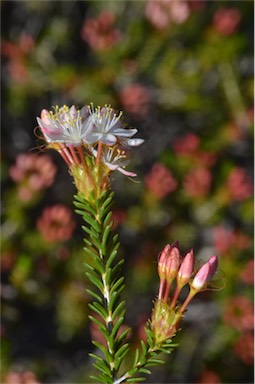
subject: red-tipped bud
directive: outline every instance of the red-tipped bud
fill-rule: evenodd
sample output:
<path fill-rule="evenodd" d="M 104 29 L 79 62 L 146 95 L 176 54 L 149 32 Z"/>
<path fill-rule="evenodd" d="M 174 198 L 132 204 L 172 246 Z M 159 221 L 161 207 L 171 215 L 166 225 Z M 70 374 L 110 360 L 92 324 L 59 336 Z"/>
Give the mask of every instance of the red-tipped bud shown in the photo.
<path fill-rule="evenodd" d="M 177 283 L 180 288 L 180 286 L 182 287 L 189 282 L 190 279 L 192 275 L 193 271 L 194 258 L 193 249 L 191 249 L 189 253 L 187 253 L 183 260 L 178 272 L 177 279 Z"/>
<path fill-rule="evenodd" d="M 161 278 L 165 278 L 166 268 L 166 263 L 167 255 L 169 254 L 171 247 L 169 244 L 167 244 L 162 251 L 159 258 L 158 265 L 158 273 L 160 277 Z"/>
<path fill-rule="evenodd" d="M 214 255 L 213 257 L 212 255 L 208 261 L 209 265 L 210 263 L 210 270 L 209 275 L 207 281 L 209 281 L 215 274 L 217 270 L 218 266 L 218 257 Z"/>
<path fill-rule="evenodd" d="M 168 282 L 172 282 L 175 277 L 177 276 L 178 270 L 180 263 L 180 254 L 179 250 L 175 244 L 177 243 L 174 243 L 170 248 L 169 252 L 166 259 L 166 278 Z"/>
<path fill-rule="evenodd" d="M 178 270 L 180 262 L 180 255 L 179 250 L 177 246 L 176 242 L 170 246 L 169 244 L 166 245 L 161 253 L 158 263 L 158 271 L 160 278 L 164 278 L 168 281 L 171 281 L 176 277 Z"/>

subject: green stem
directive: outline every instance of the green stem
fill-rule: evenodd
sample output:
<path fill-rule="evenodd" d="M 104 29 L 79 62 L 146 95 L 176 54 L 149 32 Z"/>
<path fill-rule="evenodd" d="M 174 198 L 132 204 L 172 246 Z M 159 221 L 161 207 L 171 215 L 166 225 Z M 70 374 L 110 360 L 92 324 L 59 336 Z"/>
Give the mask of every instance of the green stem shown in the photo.
<path fill-rule="evenodd" d="M 124 344 L 125 337 L 127 332 L 126 330 L 120 335 L 120 327 L 124 320 L 124 303 L 120 301 L 120 292 L 123 287 L 123 278 L 119 276 L 118 270 L 122 261 L 115 262 L 118 246 L 117 235 L 114 236 L 111 231 L 112 225 L 110 206 L 112 202 L 113 194 L 105 190 L 98 199 L 92 193 L 89 201 L 79 194 L 76 198 L 75 206 L 82 209 L 75 211 L 82 215 L 87 225 L 83 228 L 89 235 L 89 239 L 85 238 L 87 255 L 93 256 L 91 260 L 87 260 L 88 268 L 87 275 L 92 283 L 100 290 L 101 298 L 96 294 L 92 296 L 99 299 L 89 304 L 90 308 L 101 317 L 99 321 L 96 317 L 91 317 L 92 321 L 102 324 L 101 330 L 104 335 L 106 340 L 107 348 L 99 343 L 94 343 L 104 354 L 104 359 L 92 354 L 97 361 L 94 365 L 102 372 L 98 377 L 99 380 L 106 383 L 114 382 L 121 360 L 128 348 L 128 344 Z"/>

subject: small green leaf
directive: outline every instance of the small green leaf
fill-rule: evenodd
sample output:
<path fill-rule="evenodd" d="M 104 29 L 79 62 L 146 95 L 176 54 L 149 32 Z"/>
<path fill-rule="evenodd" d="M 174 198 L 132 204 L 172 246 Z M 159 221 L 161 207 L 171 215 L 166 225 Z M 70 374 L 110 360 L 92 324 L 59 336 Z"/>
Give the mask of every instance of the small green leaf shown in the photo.
<path fill-rule="evenodd" d="M 107 311 L 106 313 L 105 309 L 101 308 L 94 307 L 96 306 L 93 304 L 97 304 L 95 302 L 93 303 L 89 303 L 88 305 L 91 310 L 99 314 L 102 318 L 103 319 L 105 320 L 107 317 Z"/>
<path fill-rule="evenodd" d="M 143 355 L 146 355 L 147 353 L 147 347 L 143 340 L 141 340 L 141 344 Z"/>
<path fill-rule="evenodd" d="M 94 297 L 96 299 L 101 303 L 103 303 L 103 301 L 102 297 L 101 297 L 96 293 L 93 291 L 89 289 L 86 289 L 86 292 L 90 295 Z"/>
<path fill-rule="evenodd" d="M 145 380 L 145 378 L 130 378 L 125 381 L 129 382 L 141 382 Z"/>
<path fill-rule="evenodd" d="M 125 305 L 125 301 L 121 301 L 115 309 L 112 314 L 112 318 L 114 319 L 117 315 L 120 315 L 120 311 L 122 310 Z"/>
<path fill-rule="evenodd" d="M 111 286 L 110 291 L 110 295 L 114 294 L 112 293 L 116 291 L 117 291 L 122 284 L 124 280 L 124 277 L 123 276 L 121 277 Z"/>
<path fill-rule="evenodd" d="M 109 257 L 106 263 L 106 269 L 108 269 L 111 265 L 115 258 L 117 254 L 117 249 L 116 249 L 111 252 Z"/>
<path fill-rule="evenodd" d="M 112 211 L 110 211 L 106 216 L 103 221 L 103 227 L 105 228 L 109 223 L 110 219 L 112 216 Z"/>
<path fill-rule="evenodd" d="M 102 351 L 104 355 L 107 360 L 107 361 L 109 365 L 111 361 L 112 363 L 113 358 L 110 354 L 108 350 L 102 345 L 99 342 L 93 341 L 92 342 L 96 347 Z"/>
<path fill-rule="evenodd" d="M 128 329 L 124 330 L 122 334 L 116 339 L 116 343 L 118 346 L 121 345 L 122 341 L 125 340 L 126 337 L 131 330 L 131 328 L 126 328 Z"/>
<path fill-rule="evenodd" d="M 117 333 L 124 319 L 124 317 L 120 317 L 114 325 L 111 333 L 111 337 L 114 338 L 115 338 L 115 336 Z"/>
<path fill-rule="evenodd" d="M 91 321 L 95 323 L 101 327 L 102 327 L 106 326 L 98 319 L 91 315 L 88 316 L 88 317 Z"/>
<path fill-rule="evenodd" d="M 89 272 L 86 272 L 87 277 L 88 277 L 92 284 L 93 283 L 102 293 L 104 290 L 103 283 L 95 276 L 96 275 Z"/>
<path fill-rule="evenodd" d="M 128 353 L 129 348 L 129 344 L 127 343 L 125 344 L 120 348 L 118 350 L 115 354 L 114 357 L 117 358 L 121 357 L 123 360 L 124 356 Z"/>
<path fill-rule="evenodd" d="M 92 226 L 96 232 L 101 233 L 102 229 L 97 221 L 92 218 L 89 214 L 84 214 L 83 216 L 84 220 Z"/>
<path fill-rule="evenodd" d="M 112 221 L 109 225 L 107 225 L 103 233 L 102 241 L 102 245 L 106 247 L 107 247 L 107 240 L 111 230 L 113 223 Z"/>

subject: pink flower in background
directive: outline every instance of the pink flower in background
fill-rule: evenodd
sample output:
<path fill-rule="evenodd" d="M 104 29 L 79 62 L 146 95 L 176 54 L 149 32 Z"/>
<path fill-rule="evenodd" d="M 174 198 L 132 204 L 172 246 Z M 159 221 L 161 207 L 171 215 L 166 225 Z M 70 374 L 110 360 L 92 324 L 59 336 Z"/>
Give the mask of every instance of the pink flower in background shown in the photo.
<path fill-rule="evenodd" d="M 240 331 L 248 330 L 252 330 L 254 327 L 254 312 L 253 303 L 247 297 L 239 295 L 241 296 L 236 296 L 231 298 L 225 307 L 223 317 L 224 322 L 229 326 L 234 328 Z"/>
<path fill-rule="evenodd" d="M 147 88 L 138 83 L 134 83 L 125 87 L 120 91 L 120 95 L 119 95 L 121 103 L 126 111 L 138 116 L 139 117 L 144 117 L 148 110 L 150 102 L 150 94 Z"/>
<path fill-rule="evenodd" d="M 227 36 L 232 34 L 236 31 L 241 20 L 241 15 L 239 10 L 235 8 L 221 8 L 216 11 L 213 18 L 213 25 L 216 30 L 222 34 Z"/>
<path fill-rule="evenodd" d="M 166 28 L 173 22 L 177 24 L 180 24 L 186 21 L 190 14 L 190 10 L 186 1 L 180 0 L 149 0 L 146 5 L 145 14 L 147 18 L 156 29 L 162 30 Z"/>
<path fill-rule="evenodd" d="M 26 58 L 34 48 L 34 41 L 31 36 L 26 34 L 22 34 L 16 43 L 4 40 L 2 43 L 1 49 L 2 55 L 7 57 L 10 60 L 7 64 L 7 68 L 10 76 L 13 80 L 19 83 L 26 83 L 29 72 L 27 69 Z"/>
<path fill-rule="evenodd" d="M 244 363 L 248 365 L 254 365 L 254 333 L 251 331 L 243 333 L 236 342 L 233 348 L 235 355 Z"/>
<path fill-rule="evenodd" d="M 99 50 L 105 50 L 110 48 L 116 44 L 120 40 L 121 36 L 120 30 L 114 29 L 115 17 L 112 13 L 104 11 L 97 17 L 85 20 L 81 33 L 82 38 L 90 45 L 92 49 Z"/>
<path fill-rule="evenodd" d="M 18 183 L 18 192 L 19 198 L 23 201 L 29 201 L 34 195 L 36 193 L 52 185 L 53 184 L 56 172 L 56 167 L 49 156 L 45 155 L 29 154 L 19 154 L 16 159 L 16 164 L 11 167 L 9 171 L 10 176 L 12 180 Z"/>
<path fill-rule="evenodd" d="M 218 384 L 222 383 L 222 382 L 219 377 L 217 373 L 211 370 L 204 370 L 200 375 L 198 381 L 196 381 L 196 383 L 203 384 Z"/>
<path fill-rule="evenodd" d="M 176 153 L 179 154 L 186 155 L 195 153 L 198 149 L 200 144 L 200 138 L 196 135 L 192 133 L 188 133 L 183 137 L 178 139 L 174 142 L 173 147 Z"/>
<path fill-rule="evenodd" d="M 40 384 L 35 375 L 33 372 L 29 371 L 21 372 L 23 373 L 13 371 L 9 371 L 6 376 L 5 379 L 4 383 L 7 384 Z"/>
<path fill-rule="evenodd" d="M 163 165 L 159 163 L 155 163 L 157 164 L 154 164 L 151 170 L 145 177 L 145 184 L 149 191 L 153 193 L 156 197 L 161 198 L 165 197 L 167 195 L 177 189 L 177 182 L 174 178 L 171 172 Z"/>
<path fill-rule="evenodd" d="M 223 226 L 218 226 L 214 228 L 213 233 L 214 246 L 218 252 L 222 254 L 223 255 L 232 250 L 243 250 L 249 248 L 249 247 L 251 243 L 251 239 L 247 236 L 241 233 L 242 232 L 235 231 L 232 229 L 227 228 Z"/>
<path fill-rule="evenodd" d="M 41 217 L 37 221 L 36 225 L 42 236 L 45 241 L 49 243 L 69 240 L 73 233 L 76 224 L 72 217 L 72 213 L 70 209 L 62 205 L 56 205 L 51 207 L 45 208 Z"/>
<path fill-rule="evenodd" d="M 209 170 L 205 168 L 199 167 L 201 168 L 195 168 L 185 175 L 183 182 L 183 187 L 185 190 L 186 194 L 190 196 L 191 197 L 195 197 L 199 198 L 203 197 L 207 195 L 210 189 L 212 180 L 212 176 Z"/>
<path fill-rule="evenodd" d="M 173 145 L 174 151 L 179 155 L 190 157 L 194 163 L 198 164 L 202 164 L 206 167 L 207 166 L 211 166 L 215 163 L 216 159 L 216 154 L 214 153 L 199 150 L 200 142 L 201 142 L 200 138 L 196 135 L 192 133 L 187 133 L 184 137 L 177 139 Z"/>
<path fill-rule="evenodd" d="M 242 201 L 252 196 L 253 194 L 253 185 L 247 174 L 244 169 L 240 167 L 235 167 L 231 172 L 227 180 L 226 186 L 229 194 L 232 199 L 238 201 Z"/>
<path fill-rule="evenodd" d="M 240 277 L 243 282 L 249 285 L 254 286 L 254 259 L 250 259 L 245 265 L 242 271 L 241 272 Z"/>
<path fill-rule="evenodd" d="M 31 52 L 33 50 L 34 46 L 34 40 L 31 36 L 26 34 L 22 34 L 19 38 L 17 43 L 12 42 L 4 40 L 3 39 L 1 49 L 2 55 L 3 55 L 11 59 L 20 59 Z"/>

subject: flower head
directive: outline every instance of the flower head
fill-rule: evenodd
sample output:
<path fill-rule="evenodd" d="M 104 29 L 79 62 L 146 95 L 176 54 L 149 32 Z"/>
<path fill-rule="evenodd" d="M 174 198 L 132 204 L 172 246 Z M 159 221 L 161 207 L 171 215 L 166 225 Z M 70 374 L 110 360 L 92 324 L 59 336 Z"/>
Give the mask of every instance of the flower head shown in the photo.
<path fill-rule="evenodd" d="M 23 201 L 28 201 L 35 196 L 35 194 L 53 184 L 56 171 L 56 167 L 49 156 L 45 155 L 29 154 L 19 154 L 16 160 L 16 164 L 11 167 L 9 171 L 10 176 L 18 185 L 18 192 L 19 198 Z"/>
<path fill-rule="evenodd" d="M 92 144 L 100 141 L 101 142 L 109 146 L 116 144 L 118 140 L 122 141 L 127 144 L 132 146 L 139 145 L 144 141 L 137 142 L 138 139 L 129 139 L 137 133 L 137 129 L 126 129 L 122 128 L 122 121 L 121 123 L 122 112 L 116 114 L 114 110 L 109 106 L 105 105 L 104 107 L 98 107 L 94 109 L 92 104 L 90 110 L 91 117 L 93 124 L 93 130 L 89 136 L 88 143 Z"/>
<path fill-rule="evenodd" d="M 41 234 L 44 240 L 49 243 L 53 243 L 55 242 L 69 240 L 71 237 L 75 227 L 75 222 L 72 217 L 71 210 L 65 206 L 61 205 L 53 205 L 55 206 L 45 208 L 41 217 L 37 221 L 37 227 Z"/>
<path fill-rule="evenodd" d="M 48 143 L 63 143 L 67 145 L 72 145 L 76 146 L 83 143 L 87 143 L 87 139 L 93 127 L 91 115 L 89 113 L 88 107 L 84 106 L 81 110 L 77 110 L 73 104 L 70 108 L 65 105 L 60 108 L 57 105 L 54 112 L 43 109 L 41 113 L 41 118 L 37 117 L 37 121 L 42 132 L 45 138 Z"/>

